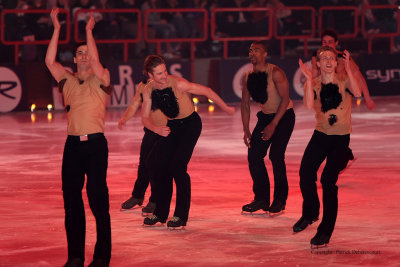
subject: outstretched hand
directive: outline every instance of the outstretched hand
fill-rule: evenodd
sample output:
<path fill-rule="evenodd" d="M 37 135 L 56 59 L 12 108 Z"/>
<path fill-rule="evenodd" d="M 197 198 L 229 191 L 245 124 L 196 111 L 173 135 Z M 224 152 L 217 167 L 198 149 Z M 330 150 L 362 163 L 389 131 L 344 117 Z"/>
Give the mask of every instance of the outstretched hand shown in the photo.
<path fill-rule="evenodd" d="M 312 72 L 310 68 L 306 65 L 305 65 L 301 59 L 299 59 L 299 64 L 300 68 L 304 75 L 307 79 L 308 80 L 312 80 Z"/>
<path fill-rule="evenodd" d="M 60 23 L 58 19 L 59 8 L 53 8 L 51 11 L 50 16 L 55 30 L 56 29 L 60 29 L 61 27 Z"/>
<path fill-rule="evenodd" d="M 93 30 L 93 29 L 95 25 L 95 21 L 93 16 L 93 12 L 90 12 L 90 17 L 88 21 L 87 22 L 86 27 L 86 31 L 89 30 Z"/>
<path fill-rule="evenodd" d="M 121 131 L 126 124 L 126 121 L 124 119 L 120 119 L 119 124 L 118 122 L 118 127 Z"/>

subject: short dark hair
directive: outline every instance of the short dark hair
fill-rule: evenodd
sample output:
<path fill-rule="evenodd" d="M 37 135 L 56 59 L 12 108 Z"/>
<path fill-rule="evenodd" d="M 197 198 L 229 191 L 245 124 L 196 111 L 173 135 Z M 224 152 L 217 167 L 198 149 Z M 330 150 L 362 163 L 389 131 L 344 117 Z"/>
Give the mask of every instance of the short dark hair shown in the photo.
<path fill-rule="evenodd" d="M 317 50 L 316 57 L 317 61 L 320 61 L 320 56 L 323 52 L 328 51 L 333 52 L 337 61 L 337 51 L 331 47 L 329 46 L 322 46 L 321 48 Z"/>
<path fill-rule="evenodd" d="M 252 44 L 259 45 L 261 45 L 266 52 L 267 50 L 267 44 L 265 42 L 261 41 L 256 41 L 252 42 Z"/>
<path fill-rule="evenodd" d="M 148 73 L 153 73 L 153 69 L 159 65 L 164 64 L 166 64 L 165 58 L 160 55 L 150 55 L 148 56 L 147 56 L 144 62 L 143 74 L 148 77 Z"/>
<path fill-rule="evenodd" d="M 324 36 L 332 36 L 330 37 L 334 38 L 335 42 L 339 41 L 338 40 L 338 35 L 335 30 L 331 29 L 324 29 L 326 30 L 322 31 L 321 36 L 321 42 Z"/>
<path fill-rule="evenodd" d="M 74 53 L 75 55 L 77 51 L 80 46 L 82 46 L 86 45 L 87 47 L 87 43 L 85 42 L 80 42 L 75 45 Z"/>

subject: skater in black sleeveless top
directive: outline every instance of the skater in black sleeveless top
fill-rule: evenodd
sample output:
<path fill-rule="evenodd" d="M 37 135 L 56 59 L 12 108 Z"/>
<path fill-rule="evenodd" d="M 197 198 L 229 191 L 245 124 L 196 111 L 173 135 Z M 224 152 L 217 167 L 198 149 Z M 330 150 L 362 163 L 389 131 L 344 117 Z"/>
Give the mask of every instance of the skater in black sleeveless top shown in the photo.
<path fill-rule="evenodd" d="M 280 68 L 272 64 L 266 62 L 267 50 L 265 44 L 257 41 L 252 43 L 249 50 L 249 56 L 253 67 L 244 77 L 242 94 L 241 111 L 244 134 L 244 142 L 248 148 L 248 160 L 250 173 L 253 180 L 253 184 L 254 200 L 250 203 L 243 206 L 242 211 L 251 213 L 260 210 L 269 212 L 271 216 L 279 214 L 285 210 L 286 202 L 288 195 L 288 186 L 285 159 L 285 151 L 294 127 L 295 121 L 295 115 L 293 109 L 293 103 L 289 96 L 289 85 L 285 74 Z M 270 184 L 267 170 L 265 164 L 264 159 L 267 153 L 269 148 L 269 157 L 272 163 L 274 176 L 274 191 L 272 203 L 270 207 Z M 259 104 L 260 110 L 257 114 L 257 123 L 252 133 L 250 133 L 249 125 L 250 117 L 250 97 Z"/>
<path fill-rule="evenodd" d="M 176 206 L 173 218 L 167 222 L 168 227 L 176 228 L 186 226 L 189 214 L 191 195 L 191 186 L 190 177 L 187 171 L 187 167 L 200 134 L 202 125 L 199 115 L 195 112 L 191 94 L 202 95 L 207 97 L 229 114 L 233 114 L 235 109 L 229 106 L 213 91 L 209 88 L 198 84 L 189 82 L 185 79 L 168 74 L 164 59 L 157 55 L 151 55 L 146 58 L 144 65 L 144 70 L 151 79 L 146 86 L 143 93 L 142 119 L 144 126 L 162 137 L 153 148 L 148 159 L 151 179 L 155 194 L 156 208 L 152 216 L 144 219 L 144 225 L 153 225 L 159 222 L 164 223 L 168 217 L 173 189 L 173 181 L 175 181 L 176 189 Z M 150 118 L 151 110 L 160 110 L 169 119 L 166 126 L 155 125 Z"/>
<path fill-rule="evenodd" d="M 324 246 L 329 243 L 336 221 L 338 209 L 338 189 L 336 185 L 340 172 L 348 162 L 347 149 L 350 141 L 352 96 L 359 97 L 361 93 L 360 87 L 356 78 L 350 70 L 350 56 L 348 52 L 344 51 L 344 62 L 347 74 L 339 74 L 335 72 L 337 64 L 337 52 L 329 46 L 323 46 L 317 53 L 317 63 L 320 70 L 320 76 L 312 79 L 312 71 L 299 60 L 300 67 L 307 79 L 305 84 L 303 101 L 306 107 L 315 111 L 316 117 L 316 126 L 313 134 L 305 150 L 300 167 L 300 186 L 303 198 L 302 215 L 293 227 L 294 232 L 301 232 L 318 219 L 320 204 L 317 192 L 317 171 L 322 163 L 326 158 L 326 163 L 321 176 L 321 181 L 323 192 L 323 217 L 316 234 L 310 241 L 312 247 Z"/>

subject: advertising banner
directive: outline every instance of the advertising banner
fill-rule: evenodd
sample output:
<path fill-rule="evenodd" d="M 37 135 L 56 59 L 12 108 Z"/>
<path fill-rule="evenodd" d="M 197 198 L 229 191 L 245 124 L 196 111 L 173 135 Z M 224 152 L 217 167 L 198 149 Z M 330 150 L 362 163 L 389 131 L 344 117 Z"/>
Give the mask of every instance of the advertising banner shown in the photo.
<path fill-rule="evenodd" d="M 400 57 L 399 53 L 394 55 L 370 55 L 367 57 L 363 57 L 358 60 L 360 70 L 366 81 L 371 95 L 372 96 L 400 95 Z"/>
<path fill-rule="evenodd" d="M 358 58 L 356 56 L 354 59 L 358 66 L 367 83 L 369 91 L 371 96 L 396 95 L 400 95 L 400 55 L 370 55 Z M 239 59 L 235 60 L 221 60 L 219 64 L 220 76 L 221 95 L 227 102 L 233 102 L 240 101 L 241 97 L 242 86 L 241 82 L 244 74 L 253 67 L 247 59 Z M 298 63 L 298 58 L 292 58 L 282 59 L 278 57 L 267 58 L 267 62 L 274 64 L 281 68 L 285 73 L 289 83 L 290 97 L 293 99 L 301 99 L 303 95 L 303 86 L 305 78 L 300 69 Z M 302 58 L 303 62 L 311 67 L 311 59 L 306 59 Z"/>
<path fill-rule="evenodd" d="M 248 59 L 239 59 L 237 60 L 221 60 L 220 64 L 221 84 L 221 90 L 220 88 L 221 95 L 226 101 L 231 102 L 241 101 L 242 84 L 242 80 L 246 72 L 252 68 L 252 65 Z M 298 66 L 298 59 L 267 58 L 267 62 L 276 65 L 284 71 L 289 82 L 290 97 L 293 99 L 299 99 L 302 97 L 303 93 L 302 89 L 305 78 L 302 74 Z M 307 59 L 305 64 L 311 64 Z"/>
<path fill-rule="evenodd" d="M 0 113 L 14 111 L 25 109 L 25 111 L 27 106 L 26 97 L 26 90 L 24 90 L 24 81 L 25 83 L 23 68 L 15 66 L 0 66 Z"/>

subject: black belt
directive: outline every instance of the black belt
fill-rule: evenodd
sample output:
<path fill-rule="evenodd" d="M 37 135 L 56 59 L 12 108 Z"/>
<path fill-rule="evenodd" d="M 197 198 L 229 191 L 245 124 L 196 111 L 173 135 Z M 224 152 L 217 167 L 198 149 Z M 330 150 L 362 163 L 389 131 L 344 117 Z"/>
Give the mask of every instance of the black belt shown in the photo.
<path fill-rule="evenodd" d="M 68 135 L 68 138 L 74 141 L 86 141 L 97 138 L 102 137 L 104 137 L 104 133 L 92 133 L 94 134 L 90 134 L 78 136 L 72 135 Z"/>

